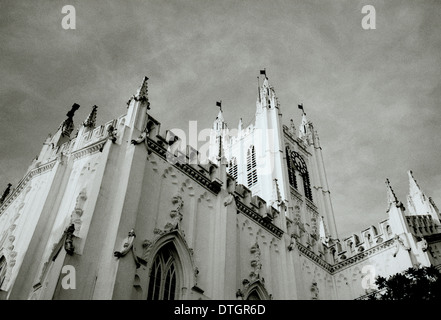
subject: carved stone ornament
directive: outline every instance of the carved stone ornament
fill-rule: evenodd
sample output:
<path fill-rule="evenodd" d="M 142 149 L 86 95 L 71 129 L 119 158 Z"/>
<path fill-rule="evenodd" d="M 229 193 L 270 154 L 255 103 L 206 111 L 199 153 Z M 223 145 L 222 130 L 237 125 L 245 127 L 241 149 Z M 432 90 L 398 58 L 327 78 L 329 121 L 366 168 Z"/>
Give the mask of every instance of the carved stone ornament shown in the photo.
<path fill-rule="evenodd" d="M 75 235 L 79 237 L 79 232 L 81 228 L 82 222 L 82 216 L 84 212 L 83 208 L 84 210 L 85 203 L 87 199 L 87 195 L 86 188 L 83 188 L 77 196 L 75 206 L 71 214 L 71 216 L 70 223 L 74 225 Z"/>
<path fill-rule="evenodd" d="M 107 130 L 108 138 L 108 139 L 112 141 L 112 143 L 115 143 L 117 139 L 117 129 L 112 126 L 114 125 L 110 125 Z"/>
<path fill-rule="evenodd" d="M 316 282 L 313 282 L 311 288 L 311 299 L 314 300 L 318 300 L 319 290 Z"/>
<path fill-rule="evenodd" d="M 238 289 L 236 292 L 236 297 L 238 300 L 242 300 L 244 299 L 244 295 L 242 291 L 240 290 L 242 289 Z"/>
<path fill-rule="evenodd" d="M 142 132 L 140 136 L 136 139 L 132 139 L 131 142 L 131 144 L 137 145 L 141 143 L 146 140 L 147 134 L 145 131 L 143 132 Z"/>
<path fill-rule="evenodd" d="M 134 96 L 134 99 L 135 101 L 144 102 L 147 104 L 147 110 L 151 109 L 150 108 L 150 104 L 148 98 L 148 85 L 147 80 L 148 82 L 148 77 L 144 77 L 144 79 L 140 89 L 139 88 L 139 92 Z"/>
<path fill-rule="evenodd" d="M 428 249 L 428 244 L 427 240 L 423 238 L 419 243 L 420 247 L 423 252 L 426 252 Z"/>
<path fill-rule="evenodd" d="M 296 242 L 294 234 L 292 234 L 290 240 L 290 244 L 288 246 L 288 250 L 291 251 L 295 248 Z"/>
<path fill-rule="evenodd" d="M 225 197 L 224 202 L 224 206 L 228 206 L 229 205 L 233 202 L 234 198 L 233 194 L 231 193 L 229 193 L 229 195 Z"/>
<path fill-rule="evenodd" d="M 66 237 L 64 246 L 67 253 L 67 254 L 72 255 L 74 252 L 75 246 L 74 248 L 73 241 L 73 236 L 75 229 L 75 228 L 74 224 L 72 224 L 66 229 L 65 234 L 66 232 Z"/>
<path fill-rule="evenodd" d="M 115 251 L 114 254 L 115 257 L 119 258 L 125 255 L 132 249 L 134 240 L 136 236 L 134 229 L 131 229 L 127 236 L 123 241 L 121 247 L 119 251 Z"/>
<path fill-rule="evenodd" d="M 253 258 L 251 261 L 251 266 L 253 269 L 250 274 L 250 277 L 252 281 L 253 281 L 260 278 L 260 271 L 262 266 L 261 261 L 261 252 L 258 244 L 257 242 L 251 247 L 250 251 L 253 256 Z"/>
<path fill-rule="evenodd" d="M 166 224 L 164 228 L 166 231 L 170 231 L 181 228 L 180 227 L 180 223 L 183 219 L 183 215 L 181 211 L 183 207 L 184 202 L 181 196 L 180 194 L 176 195 L 172 198 L 172 202 L 175 207 L 172 211 L 171 209 L 170 215 L 171 221 Z"/>
<path fill-rule="evenodd" d="M 7 187 L 3 193 L 2 197 L 0 199 L 0 203 L 1 205 L 9 194 L 11 189 L 12 184 L 10 183 L 8 183 Z"/>
<path fill-rule="evenodd" d="M 404 241 L 403 241 L 399 235 L 395 235 L 394 239 L 395 245 L 395 249 L 393 253 L 393 257 L 397 257 L 396 256 L 400 248 L 401 247 L 407 251 L 410 251 L 411 249 L 410 247 L 406 245 Z"/>

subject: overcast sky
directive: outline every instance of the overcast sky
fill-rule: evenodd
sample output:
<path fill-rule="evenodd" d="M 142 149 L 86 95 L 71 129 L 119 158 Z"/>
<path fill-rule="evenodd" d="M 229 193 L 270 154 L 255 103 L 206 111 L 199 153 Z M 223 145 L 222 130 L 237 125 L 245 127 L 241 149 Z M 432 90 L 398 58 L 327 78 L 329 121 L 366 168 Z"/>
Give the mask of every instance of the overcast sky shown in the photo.
<path fill-rule="evenodd" d="M 242 117 L 245 125 L 254 119 L 259 69 L 265 68 L 279 98 L 285 124 L 292 118 L 298 127 L 302 116 L 296 105 L 302 101 L 306 112 L 320 136 L 339 235 L 343 237 L 387 218 L 385 179 L 389 178 L 397 196 L 405 205 L 408 192 L 407 170 L 411 169 L 423 190 L 441 207 L 441 2 L 436 0 L 344 1 L 340 0 L 232 1 L 220 0 L 92 1 L 0 0 L 0 193 L 9 181 L 15 186 L 39 151 L 48 133 L 54 133 L 73 103 L 82 105 L 74 119 L 77 126 L 85 119 L 94 104 L 98 105 L 98 125 L 126 113 L 126 101 L 135 93 L 145 75 L 149 77 L 149 93 L 152 115 L 162 123 L 162 128 L 188 128 L 188 121 L 198 120 L 198 129 L 210 127 L 218 111 L 214 103 L 221 99 L 226 120 L 231 128 L 237 128 L 238 119 Z M 76 8 L 76 30 L 64 30 L 61 25 L 63 15 L 60 10 L 66 3 Z M 376 8 L 376 30 L 363 30 L 361 8 L 368 4 Z"/>

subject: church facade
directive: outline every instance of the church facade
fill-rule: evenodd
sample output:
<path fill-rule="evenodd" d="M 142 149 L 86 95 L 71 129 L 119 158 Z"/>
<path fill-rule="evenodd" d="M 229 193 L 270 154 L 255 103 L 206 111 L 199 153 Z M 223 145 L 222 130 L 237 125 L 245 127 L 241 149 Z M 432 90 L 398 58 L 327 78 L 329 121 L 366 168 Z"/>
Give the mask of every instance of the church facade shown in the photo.
<path fill-rule="evenodd" d="M 148 97 L 147 77 L 129 101 L 125 115 L 101 125 L 96 125 L 97 106 L 93 107 L 88 118 L 81 123 L 75 136 L 73 117 L 80 105 L 74 104 L 55 134 L 48 136 L 41 151 L 17 186 L 9 185 L 0 200 L 0 299 L 143 299 L 156 300 L 241 299 L 245 300 L 268 299 L 361 299 L 375 290 L 375 275 L 388 276 L 414 266 L 441 266 L 441 236 L 439 211 L 431 199 L 425 195 L 409 170 L 409 192 L 406 208 L 396 197 L 390 183 L 386 180 L 385 197 L 388 203 L 384 221 L 341 239 L 338 234 L 318 134 L 304 112 L 297 131 L 292 120 L 289 126 L 283 124 L 281 109 L 274 90 L 265 74 L 259 88 L 254 123 L 243 129 L 241 120 L 236 130 L 230 130 L 225 122 L 221 105 L 204 152 L 182 144 L 182 139 L 169 130 L 161 131 L 161 123 L 153 117 Z"/>

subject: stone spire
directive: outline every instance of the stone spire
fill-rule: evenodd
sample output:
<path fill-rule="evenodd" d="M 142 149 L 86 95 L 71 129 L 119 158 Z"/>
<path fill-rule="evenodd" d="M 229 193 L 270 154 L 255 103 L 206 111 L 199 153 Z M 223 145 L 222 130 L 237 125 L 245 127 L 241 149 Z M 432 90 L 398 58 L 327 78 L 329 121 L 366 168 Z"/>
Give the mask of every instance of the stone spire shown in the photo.
<path fill-rule="evenodd" d="M 228 127 L 223 115 L 222 107 L 221 102 L 216 102 L 216 106 L 219 107 L 219 112 L 215 120 L 214 120 L 212 129 L 210 135 L 210 142 L 209 159 L 214 162 L 220 161 L 224 158 L 225 152 L 225 148 L 227 147 Z"/>
<path fill-rule="evenodd" d="M 145 75 L 140 86 L 134 95 L 128 100 L 127 105 L 126 126 L 130 128 L 131 134 L 131 140 L 135 139 L 145 130 L 148 120 L 148 110 L 150 110 L 150 104 L 148 96 L 148 82 L 149 78 Z"/>
<path fill-rule="evenodd" d="M 283 201 L 279 187 L 277 178 L 274 178 L 273 181 L 274 181 L 273 198 L 273 203 L 274 203 L 278 206 L 282 205 Z"/>
<path fill-rule="evenodd" d="M 387 212 L 389 212 L 392 206 L 393 205 L 397 207 L 403 207 L 402 203 L 399 201 L 398 200 L 390 184 L 390 183 L 389 179 L 386 179 L 387 195 L 388 207 Z"/>
<path fill-rule="evenodd" d="M 323 216 L 320 216 L 319 227 L 319 237 L 322 242 L 323 243 L 328 244 L 330 239 Z"/>
<path fill-rule="evenodd" d="M 148 82 L 149 78 L 146 76 L 145 76 L 141 85 L 134 97 L 134 100 L 137 101 L 141 102 L 145 102 L 147 106 L 147 110 L 150 110 L 150 105 L 148 97 Z"/>
<path fill-rule="evenodd" d="M 386 179 L 387 195 L 388 203 L 390 204 L 394 204 L 398 203 L 398 201 L 393 189 L 392 188 L 390 184 L 390 183 L 389 179 Z"/>
<path fill-rule="evenodd" d="M 413 176 L 412 171 L 408 170 L 409 184 L 409 195 L 407 196 L 407 200 L 409 211 L 411 215 L 426 215 L 428 214 L 432 216 L 433 220 L 439 222 L 440 218 L 439 212 L 437 208 L 432 199 L 426 196 L 421 189 L 416 180 Z"/>
<path fill-rule="evenodd" d="M 96 123 L 97 109 L 98 107 L 95 105 L 94 105 L 91 112 L 84 122 L 83 121 L 83 125 L 84 127 L 92 129 L 96 127 Z"/>
<path fill-rule="evenodd" d="M 256 103 L 256 112 L 258 113 L 262 112 L 263 108 L 272 109 L 279 107 L 278 99 L 275 93 L 274 87 L 269 84 L 269 81 L 265 70 L 261 70 L 261 75 L 264 75 L 264 79 L 262 85 L 260 85 L 260 81 L 258 79 L 258 95 Z"/>
<path fill-rule="evenodd" d="M 227 129 L 227 125 L 224 118 L 222 109 L 221 100 L 220 102 L 216 102 L 216 106 L 220 107 L 219 108 L 219 112 L 213 124 L 213 128 L 215 131 L 217 135 L 221 135 L 223 130 Z"/>
<path fill-rule="evenodd" d="M 306 139 L 309 132 L 309 122 L 307 118 L 305 113 L 302 114 L 302 120 L 299 129 L 299 138 L 302 139 Z"/>
<path fill-rule="evenodd" d="M 413 175 L 412 171 L 410 170 L 406 173 L 408 173 L 409 183 L 409 195 L 412 196 L 419 196 L 424 197 L 424 195 L 421 189 Z"/>

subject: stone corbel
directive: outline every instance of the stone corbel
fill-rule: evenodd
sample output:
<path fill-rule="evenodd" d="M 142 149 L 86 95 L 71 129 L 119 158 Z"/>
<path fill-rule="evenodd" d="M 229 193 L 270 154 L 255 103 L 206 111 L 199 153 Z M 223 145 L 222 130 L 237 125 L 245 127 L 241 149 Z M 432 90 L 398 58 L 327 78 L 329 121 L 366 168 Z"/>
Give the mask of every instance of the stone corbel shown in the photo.
<path fill-rule="evenodd" d="M 291 251 L 295 248 L 296 244 L 296 240 L 294 234 L 291 234 L 290 243 L 287 248 L 290 252 Z"/>
<path fill-rule="evenodd" d="M 230 205 L 233 201 L 234 199 L 235 201 L 234 195 L 231 193 L 229 193 L 229 195 L 225 197 L 224 202 L 224 206 L 226 206 Z"/>
<path fill-rule="evenodd" d="M 401 247 L 407 251 L 410 251 L 411 249 L 410 247 L 406 245 L 404 241 L 403 241 L 399 235 L 395 235 L 394 240 L 396 244 L 395 246 L 396 248 L 394 252 L 393 253 L 393 257 L 397 257 L 396 256 L 398 252 L 400 247 Z"/>
<path fill-rule="evenodd" d="M 117 129 L 112 126 L 114 125 L 110 125 L 108 128 L 107 132 L 108 134 L 108 139 L 112 141 L 112 143 L 115 143 L 117 139 Z"/>
<path fill-rule="evenodd" d="M 124 256 L 130 251 L 132 251 L 133 257 L 135 261 L 137 268 L 141 265 L 140 264 L 136 255 L 133 249 L 133 246 L 134 240 L 136 236 L 134 229 L 131 229 L 127 236 L 123 241 L 120 250 L 114 252 L 114 256 L 118 259 Z"/>
<path fill-rule="evenodd" d="M 426 241 L 423 237 L 422 240 L 418 242 L 418 244 L 419 248 L 423 251 L 421 252 L 426 252 L 428 249 L 428 244 L 427 239 Z"/>
<path fill-rule="evenodd" d="M 137 145 L 141 143 L 146 140 L 147 134 L 147 132 L 143 131 L 140 136 L 136 139 L 132 139 L 131 142 L 131 144 Z"/>
<path fill-rule="evenodd" d="M 242 300 L 244 299 L 244 295 L 240 288 L 236 291 L 236 299 L 238 300 Z"/>

